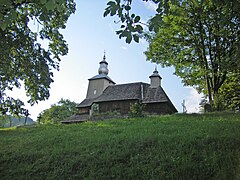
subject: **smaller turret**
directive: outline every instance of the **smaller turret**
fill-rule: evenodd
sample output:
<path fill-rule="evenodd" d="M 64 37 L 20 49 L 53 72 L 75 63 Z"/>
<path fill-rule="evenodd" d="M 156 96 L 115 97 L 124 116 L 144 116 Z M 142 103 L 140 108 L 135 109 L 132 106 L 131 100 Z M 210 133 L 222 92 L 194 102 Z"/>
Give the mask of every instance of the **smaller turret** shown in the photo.
<path fill-rule="evenodd" d="M 150 86 L 151 88 L 155 88 L 161 86 L 161 79 L 162 79 L 157 70 L 157 67 L 155 67 L 155 70 L 154 70 L 152 75 L 150 77 L 149 75 L 150 81 Z"/>

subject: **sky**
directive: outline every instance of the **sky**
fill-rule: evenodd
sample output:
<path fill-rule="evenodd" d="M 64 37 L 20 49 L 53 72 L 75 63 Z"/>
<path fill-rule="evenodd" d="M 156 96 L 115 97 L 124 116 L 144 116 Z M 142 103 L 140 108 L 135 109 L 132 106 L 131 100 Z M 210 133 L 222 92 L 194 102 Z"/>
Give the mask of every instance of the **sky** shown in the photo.
<path fill-rule="evenodd" d="M 144 53 L 147 50 L 148 44 L 145 40 L 141 40 L 140 43 L 125 44 L 125 39 L 119 39 L 115 32 L 121 26 L 113 22 L 118 19 L 115 17 L 103 17 L 103 13 L 107 5 L 108 0 L 76 0 L 76 10 L 75 14 L 71 15 L 68 21 L 65 29 L 61 31 L 68 44 L 69 50 L 69 54 L 63 57 L 60 63 L 60 71 L 54 71 L 54 81 L 51 85 L 50 94 L 50 99 L 31 106 L 25 103 L 30 112 L 30 117 L 35 121 L 40 112 L 51 107 L 51 105 L 56 103 L 62 98 L 80 103 L 86 96 L 88 84 L 88 79 L 98 74 L 99 63 L 102 59 L 106 50 L 106 61 L 108 62 L 109 76 L 112 80 L 118 84 L 137 82 L 151 83 L 149 77 L 153 72 L 156 65 L 146 60 Z M 181 114 L 182 110 L 182 103 L 185 99 L 185 104 L 189 113 L 195 112 L 199 112 L 199 103 L 202 96 L 191 87 L 182 86 L 181 79 L 174 75 L 174 68 L 163 68 L 159 65 L 156 66 L 162 79 L 162 87 L 174 105 Z M 140 0 L 133 0 L 132 11 L 138 14 L 142 17 L 141 21 L 146 22 L 154 13 L 155 8 L 154 4 Z M 22 90 L 15 89 L 12 93 L 12 95 L 21 99 L 27 100 L 26 93 Z"/>

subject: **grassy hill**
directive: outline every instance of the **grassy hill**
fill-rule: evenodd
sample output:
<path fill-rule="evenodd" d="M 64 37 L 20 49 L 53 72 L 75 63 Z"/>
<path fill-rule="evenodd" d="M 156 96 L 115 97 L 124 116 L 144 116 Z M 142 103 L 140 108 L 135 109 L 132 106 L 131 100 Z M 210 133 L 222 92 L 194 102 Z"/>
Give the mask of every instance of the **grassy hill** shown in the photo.
<path fill-rule="evenodd" d="M 93 122 L 89 122 L 71 125 L 39 126 L 31 128 L 22 128 L 0 129 L 0 179 L 81 179 L 85 178 L 90 179 L 240 179 L 240 114 L 208 114 L 206 115 L 177 115 L 143 118 L 139 118 Z"/>

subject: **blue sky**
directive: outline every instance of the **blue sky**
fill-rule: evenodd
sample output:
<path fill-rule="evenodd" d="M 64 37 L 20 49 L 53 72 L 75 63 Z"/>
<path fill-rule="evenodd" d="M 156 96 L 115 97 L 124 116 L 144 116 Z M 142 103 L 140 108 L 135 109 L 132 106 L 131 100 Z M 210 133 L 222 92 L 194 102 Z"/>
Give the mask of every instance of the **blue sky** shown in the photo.
<path fill-rule="evenodd" d="M 30 110 L 31 116 L 35 121 L 41 111 L 48 108 L 53 104 L 57 102 L 62 98 L 71 100 L 80 103 L 86 96 L 88 83 L 88 79 L 94 76 L 98 73 L 99 62 L 102 60 L 104 51 L 106 51 L 106 60 L 109 64 L 109 77 L 118 84 L 136 82 L 144 82 L 149 83 L 150 81 L 149 77 L 152 73 L 156 65 L 147 61 L 143 52 L 147 50 L 148 43 L 142 39 L 139 43 L 126 44 L 124 39 L 119 39 L 115 32 L 119 28 L 119 24 L 114 24 L 115 17 L 103 17 L 104 10 L 108 1 L 106 0 L 98 0 L 84 1 L 76 0 L 77 6 L 77 10 L 70 18 L 67 24 L 67 28 L 62 30 L 64 37 L 67 42 L 69 47 L 69 51 L 68 55 L 63 57 L 60 66 L 60 71 L 54 72 L 54 82 L 51 86 L 49 101 L 40 102 L 32 107 L 28 105 L 26 107 Z M 179 78 L 173 74 L 175 69 L 171 68 L 163 68 L 159 65 L 156 66 L 162 78 L 162 86 L 165 91 L 179 112 L 182 112 L 181 102 L 185 99 L 188 112 L 198 112 L 199 103 L 201 96 L 192 87 L 184 87 Z M 154 14 L 153 10 L 154 6 L 141 0 L 135 0 L 133 4 L 133 11 L 142 16 L 142 21 L 146 22 L 148 18 Z M 27 99 L 22 90 L 15 90 L 12 94 L 22 99 Z"/>

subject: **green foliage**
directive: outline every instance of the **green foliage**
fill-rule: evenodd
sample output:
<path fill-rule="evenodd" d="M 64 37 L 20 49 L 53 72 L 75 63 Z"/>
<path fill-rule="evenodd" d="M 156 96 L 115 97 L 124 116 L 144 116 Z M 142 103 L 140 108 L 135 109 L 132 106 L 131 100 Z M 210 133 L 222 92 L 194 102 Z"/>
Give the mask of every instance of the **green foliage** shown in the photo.
<path fill-rule="evenodd" d="M 222 110 L 240 110 L 240 85 L 239 81 L 240 77 L 240 73 L 229 73 L 227 79 L 226 77 L 226 81 L 220 89 L 219 93 L 217 95 L 218 100 L 219 100 L 217 104 L 215 105 L 219 106 L 215 108 L 219 109 L 222 108 Z"/>
<path fill-rule="evenodd" d="M 169 3 L 169 9 L 168 14 L 163 15 L 162 21 L 157 33 L 149 39 L 150 44 L 147 52 L 146 53 L 148 60 L 161 64 L 163 66 L 171 66 L 175 67 L 175 74 L 183 79 L 183 84 L 195 87 L 200 92 L 205 93 L 208 97 L 210 104 L 218 110 L 221 110 L 220 106 L 216 105 L 221 100 L 216 97 L 221 87 L 224 83 L 229 72 L 230 73 L 240 73 L 238 72 L 240 62 L 239 45 L 240 42 L 239 27 L 240 20 L 239 13 L 234 11 L 231 6 L 218 2 L 209 1 L 201 2 L 193 0 L 184 0 L 181 5 Z M 223 16 L 226 18 L 221 18 Z"/>
<path fill-rule="evenodd" d="M 119 38 L 125 37 L 126 39 L 125 38 L 126 43 L 131 43 L 133 38 L 135 42 L 139 43 L 139 39 L 145 35 L 143 30 L 143 26 L 147 24 L 141 22 L 141 17 L 131 12 L 132 8 L 131 9 L 132 1 L 133 0 L 111 0 L 107 3 L 107 7 L 105 9 L 103 16 L 105 17 L 109 15 L 110 16 L 117 16 L 119 19 L 119 21 L 113 21 L 116 23 L 121 23 L 121 29 L 115 32 L 118 36 L 119 34 Z M 156 4 L 158 4 L 158 9 L 157 7 L 156 12 L 157 13 L 153 18 L 152 16 L 151 20 L 148 25 L 150 31 L 154 31 L 157 32 L 160 24 L 161 24 L 162 16 L 163 14 L 168 12 L 169 8 L 169 2 L 173 1 L 173 2 L 177 3 L 179 1 L 171 0 L 142 0 L 145 1 L 151 1 Z"/>
<path fill-rule="evenodd" d="M 115 110 L 114 111 L 110 111 L 101 113 L 97 112 L 99 113 L 93 113 L 92 117 L 90 118 L 93 120 L 101 120 L 110 119 L 118 117 L 122 117 L 121 118 L 123 117 L 119 111 Z"/>
<path fill-rule="evenodd" d="M 135 102 L 137 103 L 132 103 L 130 107 L 130 117 L 144 117 L 143 110 L 144 112 L 144 104 L 143 104 L 140 102 Z"/>
<path fill-rule="evenodd" d="M 94 103 L 91 107 L 92 115 L 100 114 L 99 113 L 99 104 Z"/>
<path fill-rule="evenodd" d="M 222 114 L 186 115 L 177 115 L 153 117 L 149 118 L 140 118 L 94 122 L 89 122 L 71 125 L 39 126 L 32 128 L 21 128 L 0 130 L 0 175 L 1 179 L 36 179 L 136 179 L 239 179 L 240 134 L 240 114 Z"/>
<path fill-rule="evenodd" d="M 49 124 L 55 124 L 60 123 L 60 121 L 64 120 L 69 117 L 75 114 L 76 112 L 76 107 L 77 103 L 71 101 L 67 99 L 68 100 L 61 99 L 58 103 L 53 105 L 48 109 L 45 110 L 39 114 L 38 118 L 38 122 L 42 124 L 42 123 L 45 124 L 51 123 Z"/>
<path fill-rule="evenodd" d="M 14 99 L 6 94 L 6 90 L 12 90 L 15 88 L 19 88 L 24 85 L 26 92 L 26 94 L 29 98 L 28 103 L 33 104 L 46 99 L 49 97 L 49 89 L 52 82 L 53 72 L 54 69 L 59 69 L 59 65 L 60 57 L 67 54 L 68 50 L 66 42 L 59 30 L 65 28 L 65 25 L 69 17 L 75 10 L 75 4 L 73 0 L 41 0 L 37 1 L 33 0 L 18 0 L 14 1 L 5 0 L 1 0 L 0 7 L 0 50 L 1 54 L 0 67 L 0 113 L 5 114 L 8 112 L 12 114 L 21 114 L 26 116 L 28 113 L 23 107 L 23 102 L 19 99 Z M 44 40 L 48 44 L 48 48 L 41 47 L 43 46 L 39 43 Z"/>
<path fill-rule="evenodd" d="M 120 39 L 124 37 L 126 38 L 126 43 L 131 43 L 132 39 L 136 42 L 139 43 L 139 39 L 143 31 L 143 28 L 141 24 L 141 20 L 140 16 L 136 16 L 133 12 L 133 14 L 130 13 L 132 0 L 127 0 L 122 2 L 124 3 L 121 3 L 121 0 L 117 0 L 113 1 L 109 1 L 107 4 L 107 7 L 103 15 L 105 17 L 109 15 L 112 16 L 116 15 L 120 18 L 119 22 L 114 22 L 117 23 L 122 22 L 121 25 L 121 29 L 117 31 L 116 32 Z"/>

